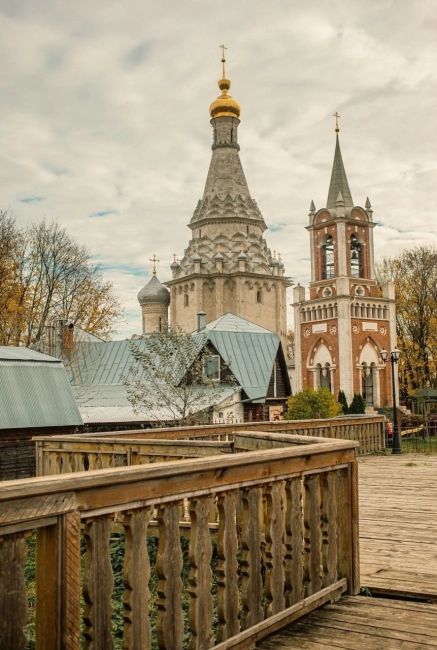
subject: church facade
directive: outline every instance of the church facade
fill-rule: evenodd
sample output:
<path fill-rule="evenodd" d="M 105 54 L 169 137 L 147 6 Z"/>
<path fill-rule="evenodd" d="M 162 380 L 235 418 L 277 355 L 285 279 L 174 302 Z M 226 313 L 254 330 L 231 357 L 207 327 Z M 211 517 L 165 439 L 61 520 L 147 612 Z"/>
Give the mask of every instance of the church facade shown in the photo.
<path fill-rule="evenodd" d="M 328 387 L 337 397 L 339 390 L 344 390 L 349 403 L 355 393 L 362 394 L 367 408 L 392 404 L 391 370 L 381 359 L 380 350 L 393 350 L 396 345 L 395 299 L 393 286 L 389 283 L 380 287 L 375 278 L 373 238 L 373 211 L 368 198 L 364 208 L 354 205 L 342 158 L 337 125 L 335 155 L 326 207 L 316 210 L 313 201 L 310 208 L 308 229 L 310 236 L 311 262 L 311 280 L 308 297 L 303 286 L 297 285 L 293 291 L 293 300 L 295 327 L 295 373 L 294 392 L 306 388 Z"/>

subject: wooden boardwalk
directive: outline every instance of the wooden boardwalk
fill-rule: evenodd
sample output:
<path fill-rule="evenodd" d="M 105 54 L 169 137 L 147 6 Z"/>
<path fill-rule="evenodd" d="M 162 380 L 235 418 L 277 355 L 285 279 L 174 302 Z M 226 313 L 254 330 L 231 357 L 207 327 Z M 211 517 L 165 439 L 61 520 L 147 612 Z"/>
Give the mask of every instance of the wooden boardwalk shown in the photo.
<path fill-rule="evenodd" d="M 360 545 L 361 585 L 376 595 L 391 595 L 390 599 L 349 596 L 332 605 L 326 605 L 285 628 L 257 645 L 261 650 L 317 650 L 333 648 L 383 650 L 387 649 L 418 650 L 437 647 L 437 603 L 437 588 L 437 456 L 411 455 L 375 456 L 362 459 L 359 463 Z M 416 602 L 418 598 L 427 599 L 427 603 Z M 411 600 L 395 600 L 400 596 Z"/>
<path fill-rule="evenodd" d="M 374 593 L 385 593 L 393 596 L 404 595 L 426 598 L 437 603 L 437 456 L 431 456 L 406 454 L 398 456 L 372 456 L 359 461 L 360 549 L 361 585 L 368 587 Z"/>
<path fill-rule="evenodd" d="M 377 650 L 425 650 L 437 647 L 437 605 L 433 605 L 359 596 L 349 596 L 332 605 L 326 605 L 280 631 L 256 646 L 263 650 L 316 650 L 340 648 L 352 650 L 366 649 Z"/>

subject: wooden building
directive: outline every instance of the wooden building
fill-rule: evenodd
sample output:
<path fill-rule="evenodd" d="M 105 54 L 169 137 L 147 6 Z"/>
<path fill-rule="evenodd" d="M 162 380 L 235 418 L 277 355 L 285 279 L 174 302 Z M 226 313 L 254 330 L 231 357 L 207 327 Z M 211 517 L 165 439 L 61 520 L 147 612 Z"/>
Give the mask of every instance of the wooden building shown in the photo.
<path fill-rule="evenodd" d="M 70 434 L 75 432 L 82 422 L 63 364 L 60 360 L 25 348 L 0 346 L 0 480 L 28 477 L 35 475 L 35 448 L 31 438 L 36 435 Z"/>

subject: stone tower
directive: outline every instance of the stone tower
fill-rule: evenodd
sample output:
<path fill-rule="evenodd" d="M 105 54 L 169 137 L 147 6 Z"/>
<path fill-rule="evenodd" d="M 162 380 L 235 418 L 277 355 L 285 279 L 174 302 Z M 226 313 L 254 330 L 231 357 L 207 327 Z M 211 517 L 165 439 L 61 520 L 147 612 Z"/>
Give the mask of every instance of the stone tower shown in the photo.
<path fill-rule="evenodd" d="M 240 106 L 229 94 L 231 82 L 226 78 L 223 59 L 223 74 L 218 83 L 221 94 L 209 107 L 213 133 L 212 156 L 203 196 L 199 201 L 189 224 L 192 236 L 181 260 L 171 265 L 172 279 L 166 283 L 171 292 L 170 315 L 171 323 L 187 331 L 196 329 L 196 313 L 205 311 L 208 322 L 230 312 L 256 323 L 278 334 L 284 342 L 286 331 L 286 289 L 290 284 L 284 273 L 284 267 L 280 259 L 272 256 L 263 235 L 267 227 L 255 200 L 251 197 L 239 156 L 238 133 Z"/>
<path fill-rule="evenodd" d="M 154 255 L 153 262 L 154 264 L 152 277 L 148 283 L 139 291 L 137 298 L 140 304 L 142 312 L 142 333 L 147 334 L 164 331 L 168 325 L 168 310 L 170 299 L 170 294 L 168 289 L 162 284 L 159 281 L 156 274 L 156 259 Z"/>
<path fill-rule="evenodd" d="M 375 279 L 373 245 L 373 212 L 368 197 L 364 208 L 354 205 L 341 154 L 337 124 L 334 160 L 326 208 L 317 209 L 311 201 L 308 228 L 311 245 L 311 280 L 308 300 L 304 288 L 298 285 L 293 292 L 294 304 L 296 351 L 296 375 L 294 391 L 307 387 L 315 388 L 326 385 L 336 396 L 341 388 L 350 402 L 354 393 L 361 393 L 368 407 L 391 404 L 391 373 L 381 360 L 380 353 L 382 349 L 393 350 L 396 344 L 395 303 L 394 290 L 391 284 L 380 287 Z"/>

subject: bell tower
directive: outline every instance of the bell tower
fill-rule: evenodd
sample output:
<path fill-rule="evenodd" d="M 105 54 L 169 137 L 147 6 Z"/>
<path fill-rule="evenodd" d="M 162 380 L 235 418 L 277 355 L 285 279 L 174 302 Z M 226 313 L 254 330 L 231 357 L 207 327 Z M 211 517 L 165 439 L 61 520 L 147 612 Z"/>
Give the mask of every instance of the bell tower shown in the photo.
<path fill-rule="evenodd" d="M 338 116 L 336 112 L 336 137 L 334 159 L 326 207 L 317 210 L 313 201 L 310 206 L 308 231 L 310 235 L 311 259 L 311 279 L 308 299 L 302 286 L 294 288 L 294 305 L 296 348 L 296 390 L 326 386 L 336 395 L 343 389 L 349 402 L 355 393 L 361 393 L 368 408 L 391 404 L 391 377 L 380 357 L 381 349 L 393 349 L 396 345 L 396 334 L 394 288 L 390 283 L 380 288 L 375 278 L 373 239 L 374 224 L 371 203 L 367 197 L 364 207 L 354 205 L 343 162 L 340 146 Z"/>

